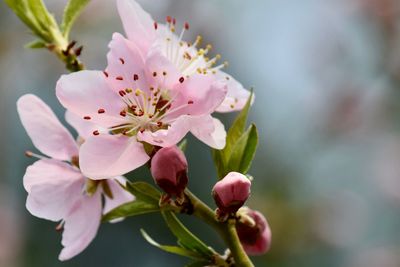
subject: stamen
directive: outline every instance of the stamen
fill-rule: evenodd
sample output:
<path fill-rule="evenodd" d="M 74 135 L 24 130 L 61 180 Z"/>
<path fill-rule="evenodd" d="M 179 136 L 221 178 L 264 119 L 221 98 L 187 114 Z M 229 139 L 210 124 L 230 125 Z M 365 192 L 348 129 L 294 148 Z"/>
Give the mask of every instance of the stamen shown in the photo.
<path fill-rule="evenodd" d="M 124 117 L 126 116 L 126 111 L 124 110 L 120 112 L 120 115 Z"/>
<path fill-rule="evenodd" d="M 184 77 L 180 77 L 179 80 L 180 83 L 183 83 L 184 81 Z"/>
<path fill-rule="evenodd" d="M 189 100 L 187 103 L 190 105 L 194 103 L 193 100 Z"/>
<path fill-rule="evenodd" d="M 109 76 L 109 74 L 105 71 L 103 71 L 103 73 L 107 79 Z"/>
<path fill-rule="evenodd" d="M 158 23 L 154 21 L 154 29 L 157 30 L 158 28 Z"/>
<path fill-rule="evenodd" d="M 117 75 L 116 80 L 123 80 L 123 77 L 122 76 L 118 76 Z"/>
<path fill-rule="evenodd" d="M 185 22 L 184 27 L 186 30 L 189 30 L 189 23 L 187 22 Z"/>
<path fill-rule="evenodd" d="M 92 118 L 89 116 L 84 116 L 83 118 L 86 120 L 90 120 Z"/>
<path fill-rule="evenodd" d="M 101 107 L 98 111 L 99 114 L 101 114 L 105 113 L 105 110 L 102 108 Z"/>
<path fill-rule="evenodd" d="M 137 81 L 139 78 L 138 74 L 134 74 L 133 77 L 134 81 Z"/>
<path fill-rule="evenodd" d="M 98 136 L 100 134 L 98 130 L 94 130 L 96 131 L 93 131 L 93 135 Z"/>
<path fill-rule="evenodd" d="M 153 77 L 156 77 L 157 76 L 157 72 L 153 72 Z"/>
<path fill-rule="evenodd" d="M 123 58 L 119 58 L 120 62 L 123 64 L 125 64 L 125 60 Z"/>

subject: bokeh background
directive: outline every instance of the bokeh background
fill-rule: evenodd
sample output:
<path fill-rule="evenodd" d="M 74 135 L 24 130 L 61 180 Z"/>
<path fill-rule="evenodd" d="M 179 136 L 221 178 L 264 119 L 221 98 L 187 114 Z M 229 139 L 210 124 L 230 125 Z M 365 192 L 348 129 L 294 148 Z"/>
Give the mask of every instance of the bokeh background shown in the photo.
<path fill-rule="evenodd" d="M 175 16 L 179 22 L 189 21 L 191 25 L 189 40 L 200 33 L 230 64 L 227 70 L 247 87 L 254 87 L 256 98 L 250 119 L 256 122 L 260 135 L 260 145 L 250 173 L 255 177 L 252 197 L 248 204 L 266 215 L 272 228 L 273 242 L 271 251 L 264 256 L 253 258 L 257 266 L 292 267 L 311 266 L 340 267 L 400 267 L 400 2 L 396 0 L 275 0 L 241 1 L 184 0 L 154 1 L 139 1 L 158 21 L 163 21 L 166 15 Z M 64 111 L 54 96 L 55 84 L 59 76 L 66 72 L 60 62 L 45 50 L 27 50 L 22 47 L 33 38 L 27 29 L 1 0 L 0 8 L 0 267 L 68 266 L 111 266 L 115 267 L 138 266 L 183 266 L 185 259 L 159 251 L 145 242 L 139 232 L 139 228 L 144 228 L 162 243 L 173 243 L 174 239 L 157 215 L 129 218 L 122 223 L 114 225 L 103 224 L 93 243 L 81 254 L 68 262 L 61 263 L 56 259 L 60 250 L 60 234 L 54 231 L 55 224 L 31 216 L 24 208 L 26 195 L 22 186 L 22 178 L 26 167 L 35 160 L 24 157 L 24 151 L 34 148 L 18 119 L 15 102 L 22 94 L 33 93 L 44 99 L 62 119 Z M 113 32 L 123 30 L 113 1 L 97 0 L 90 3 L 72 33 L 72 37 L 84 45 L 83 60 L 90 69 L 104 69 L 108 42 Z M 190 164 L 190 188 L 209 204 L 213 205 L 209 192 L 215 181 L 215 172 L 208 148 L 193 138 L 189 138 L 188 157 Z M 222 251 L 224 247 L 216 235 L 206 226 L 189 218 L 183 218 L 200 237 Z M 47 0 L 48 7 L 59 17 L 66 1 Z M 147 171 L 137 171 L 129 178 L 150 180 Z M 221 115 L 227 127 L 233 115 Z"/>

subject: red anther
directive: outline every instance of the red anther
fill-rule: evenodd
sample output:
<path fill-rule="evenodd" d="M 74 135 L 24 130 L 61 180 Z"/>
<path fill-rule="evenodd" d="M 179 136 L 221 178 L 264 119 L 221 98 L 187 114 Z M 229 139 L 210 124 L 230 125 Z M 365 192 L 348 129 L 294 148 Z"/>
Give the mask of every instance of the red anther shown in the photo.
<path fill-rule="evenodd" d="M 189 30 L 189 23 L 187 22 L 184 23 L 184 28 L 187 30 Z"/>
<path fill-rule="evenodd" d="M 118 76 L 117 75 L 116 80 L 123 80 L 123 77 L 122 76 Z"/>
<path fill-rule="evenodd" d="M 96 131 L 93 131 L 93 135 L 97 136 L 98 135 L 100 134 L 98 130 L 94 130 Z"/>
<path fill-rule="evenodd" d="M 175 25 L 176 23 L 176 18 L 173 18 L 172 20 L 172 24 Z"/>
<path fill-rule="evenodd" d="M 162 126 L 162 122 L 160 121 L 158 121 L 157 124 L 158 127 L 161 127 Z"/>
<path fill-rule="evenodd" d="M 98 113 L 100 114 L 105 113 L 105 110 L 103 108 L 99 108 L 101 109 L 98 109 Z"/>
<path fill-rule="evenodd" d="M 119 93 L 120 96 L 122 97 L 126 95 L 126 92 L 124 90 L 120 90 Z"/>
<path fill-rule="evenodd" d="M 165 72 L 164 70 L 162 74 L 164 75 L 162 76 L 164 76 L 168 75 L 167 74 L 166 70 Z"/>
<path fill-rule="evenodd" d="M 168 104 L 166 107 L 166 109 L 170 109 L 171 108 L 171 104 Z"/>
<path fill-rule="evenodd" d="M 136 115 L 139 116 L 139 117 L 144 115 L 144 112 L 141 110 L 138 111 L 140 112 Z"/>
<path fill-rule="evenodd" d="M 134 81 L 137 81 L 139 78 L 138 74 L 134 74 L 133 77 Z"/>
<path fill-rule="evenodd" d="M 180 83 L 183 83 L 184 81 L 184 77 L 180 77 L 179 80 Z"/>
<path fill-rule="evenodd" d="M 190 105 L 194 103 L 193 100 L 189 100 L 187 103 Z"/>
<path fill-rule="evenodd" d="M 150 87 L 149 90 L 152 91 L 154 90 L 154 87 Z"/>
<path fill-rule="evenodd" d="M 156 77 L 157 76 L 157 72 L 153 72 L 153 77 Z"/>
<path fill-rule="evenodd" d="M 171 16 L 167 16 L 166 19 L 167 22 L 170 23 L 171 23 L 172 19 Z"/>
<path fill-rule="evenodd" d="M 120 62 L 123 64 L 125 64 L 125 60 L 123 58 L 119 58 Z"/>
<path fill-rule="evenodd" d="M 148 115 L 148 116 L 151 120 L 153 117 L 153 115 Z"/>
<path fill-rule="evenodd" d="M 143 129 L 138 130 L 142 133 L 146 130 Z"/>
<path fill-rule="evenodd" d="M 154 27 L 156 31 L 158 27 L 158 23 L 154 21 Z"/>
<path fill-rule="evenodd" d="M 134 110 L 138 107 L 135 105 L 131 105 L 131 107 L 130 108 Z"/>
<path fill-rule="evenodd" d="M 109 77 L 109 74 L 105 71 L 103 71 L 103 74 L 106 76 L 104 77 Z"/>
<path fill-rule="evenodd" d="M 86 120 L 90 120 L 92 118 L 89 116 L 84 116 L 83 118 Z"/>
<path fill-rule="evenodd" d="M 124 117 L 126 116 L 126 111 L 124 110 L 120 112 L 120 115 Z"/>

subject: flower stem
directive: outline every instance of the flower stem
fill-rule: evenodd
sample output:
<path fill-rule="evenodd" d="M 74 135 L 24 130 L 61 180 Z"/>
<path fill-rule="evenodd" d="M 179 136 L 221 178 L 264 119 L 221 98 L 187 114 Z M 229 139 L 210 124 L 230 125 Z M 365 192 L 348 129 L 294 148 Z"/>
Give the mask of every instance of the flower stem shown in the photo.
<path fill-rule="evenodd" d="M 225 222 L 219 222 L 216 220 L 214 212 L 203 202 L 199 199 L 192 193 L 186 189 L 185 192 L 188 197 L 193 205 L 194 210 L 193 215 L 197 217 L 211 226 L 218 232 L 223 239 L 230 250 L 235 260 L 235 266 L 242 267 L 255 267 L 251 261 L 248 256 L 245 252 L 241 244 L 238 236 L 236 230 L 235 224 L 236 220 L 232 219 Z"/>

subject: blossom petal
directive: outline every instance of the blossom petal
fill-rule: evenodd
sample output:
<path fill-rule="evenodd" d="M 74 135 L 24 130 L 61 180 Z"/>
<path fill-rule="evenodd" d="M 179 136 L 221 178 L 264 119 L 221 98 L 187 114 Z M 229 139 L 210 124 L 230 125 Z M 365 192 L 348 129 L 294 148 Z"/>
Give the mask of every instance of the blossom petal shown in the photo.
<path fill-rule="evenodd" d="M 37 160 L 33 165 L 28 167 L 23 179 L 24 186 L 28 194 L 26 205 L 29 212 L 35 216 L 54 221 L 59 221 L 66 215 L 71 206 L 71 201 L 76 195 L 81 193 L 82 189 L 79 190 L 83 185 L 84 181 L 84 178 L 81 173 L 65 162 L 49 159 Z M 78 188 L 78 192 L 76 192 L 76 186 Z"/>
<path fill-rule="evenodd" d="M 21 97 L 17 102 L 17 108 L 22 123 L 33 143 L 41 152 L 51 157 L 61 160 L 70 160 L 71 157 L 78 154 L 78 148 L 74 139 L 67 129 L 63 126 L 49 107 L 40 99 L 34 95 L 28 94 Z"/>
<path fill-rule="evenodd" d="M 250 95 L 250 91 L 246 90 L 239 82 L 230 75 L 219 70 L 216 75 L 216 76 L 224 82 L 227 86 L 227 94 L 224 100 L 216 110 L 218 112 L 229 112 L 241 110 L 245 105 Z M 253 95 L 251 105 L 254 101 L 254 93 Z"/>
<path fill-rule="evenodd" d="M 224 126 L 221 121 L 209 115 L 208 115 L 191 119 L 191 133 L 195 136 L 200 140 L 209 146 L 216 149 L 221 149 L 225 147 L 226 139 L 226 132 Z"/>
<path fill-rule="evenodd" d="M 89 121 L 87 121 L 75 114 L 68 110 L 67 110 L 65 114 L 65 120 L 77 131 L 78 135 L 84 139 L 88 138 L 88 137 L 92 136 L 93 131 L 101 129 L 101 130 L 105 130 L 100 128 L 95 124 Z"/>
<path fill-rule="evenodd" d="M 154 28 L 154 21 L 148 13 L 144 11 L 141 7 L 136 1 L 132 0 L 118 0 L 117 3 L 118 11 L 121 18 L 124 29 L 127 35 L 129 40 L 133 41 L 142 51 L 147 51 L 147 50 L 155 38 L 156 36 L 156 31 Z"/>
<path fill-rule="evenodd" d="M 164 56 L 161 50 L 158 46 L 153 46 L 150 50 L 147 56 L 146 61 L 146 65 L 148 78 L 147 79 L 151 85 L 155 88 L 170 88 L 172 89 L 175 85 L 179 83 L 179 79 L 183 76 L 179 72 L 174 64 L 168 59 Z"/>
<path fill-rule="evenodd" d="M 87 116 L 90 121 L 104 127 L 108 127 L 120 124 L 124 122 L 119 113 L 125 106 L 119 95 L 115 92 L 111 90 L 103 73 L 99 71 L 89 71 L 85 70 L 61 76 L 57 83 L 56 90 L 57 97 L 63 106 L 72 112 L 83 118 Z M 104 109 L 105 112 L 100 114 L 98 109 Z"/>
<path fill-rule="evenodd" d="M 105 179 L 124 174 L 129 172 L 141 166 L 147 162 L 149 158 L 144 149 L 142 144 L 138 142 L 134 138 L 121 135 L 100 135 L 98 136 L 94 136 L 86 140 L 81 147 L 79 156 L 80 160 L 80 166 L 83 173 L 88 177 L 95 179 Z"/>
<path fill-rule="evenodd" d="M 147 88 L 147 83 L 144 68 L 144 60 L 136 44 L 125 38 L 120 33 L 114 33 L 112 40 L 109 44 L 110 50 L 107 55 L 107 61 L 108 65 L 106 69 L 107 77 L 107 81 L 115 92 L 129 88 L 134 90 L 138 88 L 142 89 L 142 90 Z"/>
<path fill-rule="evenodd" d="M 138 132 L 137 138 L 141 141 L 144 141 L 150 144 L 159 146 L 164 147 L 168 147 L 176 144 L 189 132 L 190 128 L 190 116 L 182 116 L 173 122 L 172 122 L 168 129 L 162 129 L 154 132 L 148 131 Z"/>
<path fill-rule="evenodd" d="M 118 176 L 113 179 L 110 179 L 107 181 L 112 193 L 113 197 L 113 198 L 106 197 L 105 203 L 103 211 L 103 215 L 107 213 L 113 209 L 125 203 L 135 200 L 135 197 L 124 189 L 124 188 L 118 183 L 125 184 L 127 180 L 124 176 Z M 113 223 L 123 221 L 123 218 L 120 218 L 115 220 L 109 221 Z"/>
<path fill-rule="evenodd" d="M 96 236 L 101 220 L 101 195 L 98 190 L 94 195 L 90 196 L 81 193 L 80 197 L 74 204 L 69 213 L 64 219 L 65 221 L 62 242 L 63 248 L 59 256 L 59 260 L 63 261 L 72 258 L 84 250 Z"/>
<path fill-rule="evenodd" d="M 186 77 L 183 83 L 178 85 L 176 90 L 180 92 L 176 99 L 172 104 L 171 110 L 169 110 L 168 118 L 183 114 L 193 115 L 194 116 L 211 114 L 221 104 L 225 97 L 227 90 L 226 84 L 216 80 L 214 76 L 211 75 L 195 74 L 189 77 Z M 171 112 L 176 108 L 182 106 L 186 104 L 186 108 L 180 108 L 178 112 Z"/>

